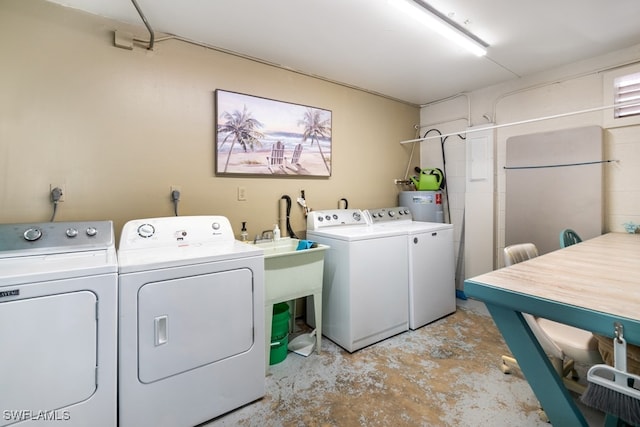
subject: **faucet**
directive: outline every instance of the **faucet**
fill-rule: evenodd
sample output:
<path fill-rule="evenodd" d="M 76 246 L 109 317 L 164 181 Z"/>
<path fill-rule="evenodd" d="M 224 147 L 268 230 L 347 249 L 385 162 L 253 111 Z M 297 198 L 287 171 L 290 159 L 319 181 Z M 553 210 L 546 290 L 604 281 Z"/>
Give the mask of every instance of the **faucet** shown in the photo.
<path fill-rule="evenodd" d="M 265 230 L 260 233 L 261 234 L 256 235 L 256 236 L 254 240 L 254 244 L 256 243 L 268 241 L 273 241 L 273 231 L 271 230 Z"/>

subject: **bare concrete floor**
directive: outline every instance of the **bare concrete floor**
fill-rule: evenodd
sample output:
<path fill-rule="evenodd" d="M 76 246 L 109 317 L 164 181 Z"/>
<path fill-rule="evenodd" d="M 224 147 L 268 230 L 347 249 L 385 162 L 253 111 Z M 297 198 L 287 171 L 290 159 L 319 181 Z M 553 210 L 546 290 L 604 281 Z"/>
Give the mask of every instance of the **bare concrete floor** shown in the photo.
<path fill-rule="evenodd" d="M 539 418 L 539 404 L 519 370 L 507 376 L 500 369 L 500 355 L 510 353 L 482 303 L 472 300 L 458 300 L 458 310 L 453 314 L 415 331 L 409 331 L 351 354 L 324 338 L 321 353 L 304 357 L 291 352 L 283 362 L 270 367 L 266 380 L 266 396 L 261 399 L 204 424 L 208 427 L 231 426 L 525 426 L 550 426 Z M 603 425 L 603 415 L 579 404 L 591 426 Z"/>

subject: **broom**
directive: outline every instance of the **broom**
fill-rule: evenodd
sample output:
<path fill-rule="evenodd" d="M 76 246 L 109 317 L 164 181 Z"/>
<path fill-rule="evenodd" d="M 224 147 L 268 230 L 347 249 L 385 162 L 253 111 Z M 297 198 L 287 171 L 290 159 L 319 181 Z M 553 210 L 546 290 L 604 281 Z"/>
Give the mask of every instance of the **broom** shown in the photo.
<path fill-rule="evenodd" d="M 627 359 L 626 348 L 626 341 L 623 337 L 621 323 L 615 322 L 615 336 L 613 340 L 614 354 L 614 367 L 604 364 L 593 365 L 588 371 L 587 378 L 589 383 L 587 389 L 581 398 L 582 402 L 601 411 L 614 416 L 634 426 L 640 425 L 640 389 L 634 387 L 640 387 L 640 376 L 626 372 Z"/>

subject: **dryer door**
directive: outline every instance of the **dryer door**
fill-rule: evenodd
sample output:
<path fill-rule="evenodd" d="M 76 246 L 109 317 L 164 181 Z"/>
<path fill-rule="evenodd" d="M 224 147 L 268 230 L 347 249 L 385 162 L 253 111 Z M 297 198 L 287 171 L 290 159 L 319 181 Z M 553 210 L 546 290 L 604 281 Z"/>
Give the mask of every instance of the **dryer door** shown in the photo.
<path fill-rule="evenodd" d="M 11 424 L 20 419 L 52 416 L 43 412 L 62 408 L 89 399 L 96 390 L 97 334 L 96 295 L 88 290 L 63 294 L 31 298 L 0 303 L 0 364 L 2 368 L 0 392 L 0 407 L 3 412 L 0 426 Z M 65 414 L 54 414 L 58 417 L 65 417 Z"/>
<path fill-rule="evenodd" d="M 149 383 L 221 360 L 249 350 L 254 344 L 253 291 L 253 276 L 250 269 L 243 268 L 234 270 L 148 283 L 142 286 L 138 295 L 138 312 L 139 380 L 143 383 Z"/>

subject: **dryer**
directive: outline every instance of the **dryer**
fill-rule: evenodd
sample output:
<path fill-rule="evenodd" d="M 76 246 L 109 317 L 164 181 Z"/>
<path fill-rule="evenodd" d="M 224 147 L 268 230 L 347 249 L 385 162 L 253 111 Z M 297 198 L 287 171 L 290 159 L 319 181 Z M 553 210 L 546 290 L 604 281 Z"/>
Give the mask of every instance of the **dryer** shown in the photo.
<path fill-rule="evenodd" d="M 117 264 L 113 227 L 110 221 L 89 222 L 59 222 L 0 225 L 0 358 L 2 370 L 0 392 L 0 426 L 44 425 L 54 422 L 66 426 L 116 426 L 117 320 Z"/>
<path fill-rule="evenodd" d="M 133 220 L 124 225 L 118 250 L 119 266 L 119 426 L 194 426 L 262 397 L 265 393 L 264 298 L 264 257 L 261 249 L 235 240 L 228 218 L 220 216 L 186 216 Z"/>
<path fill-rule="evenodd" d="M 330 246 L 325 253 L 323 280 L 322 329 L 324 335 L 348 351 L 352 352 L 397 334 L 408 330 L 408 281 L 406 232 L 393 229 L 380 229 L 372 227 L 360 209 L 342 209 L 338 210 L 312 211 L 307 218 L 307 239 Z M 312 310 L 307 309 L 307 322 L 313 325 Z"/>
<path fill-rule="evenodd" d="M 407 257 L 409 300 L 409 328 L 414 330 L 452 313 L 456 311 L 455 292 L 455 262 L 453 232 L 453 225 L 439 222 L 432 222 L 414 221 L 411 210 L 407 207 L 394 207 L 368 210 L 365 212 L 371 217 L 374 228 L 401 230 L 407 235 Z"/>

